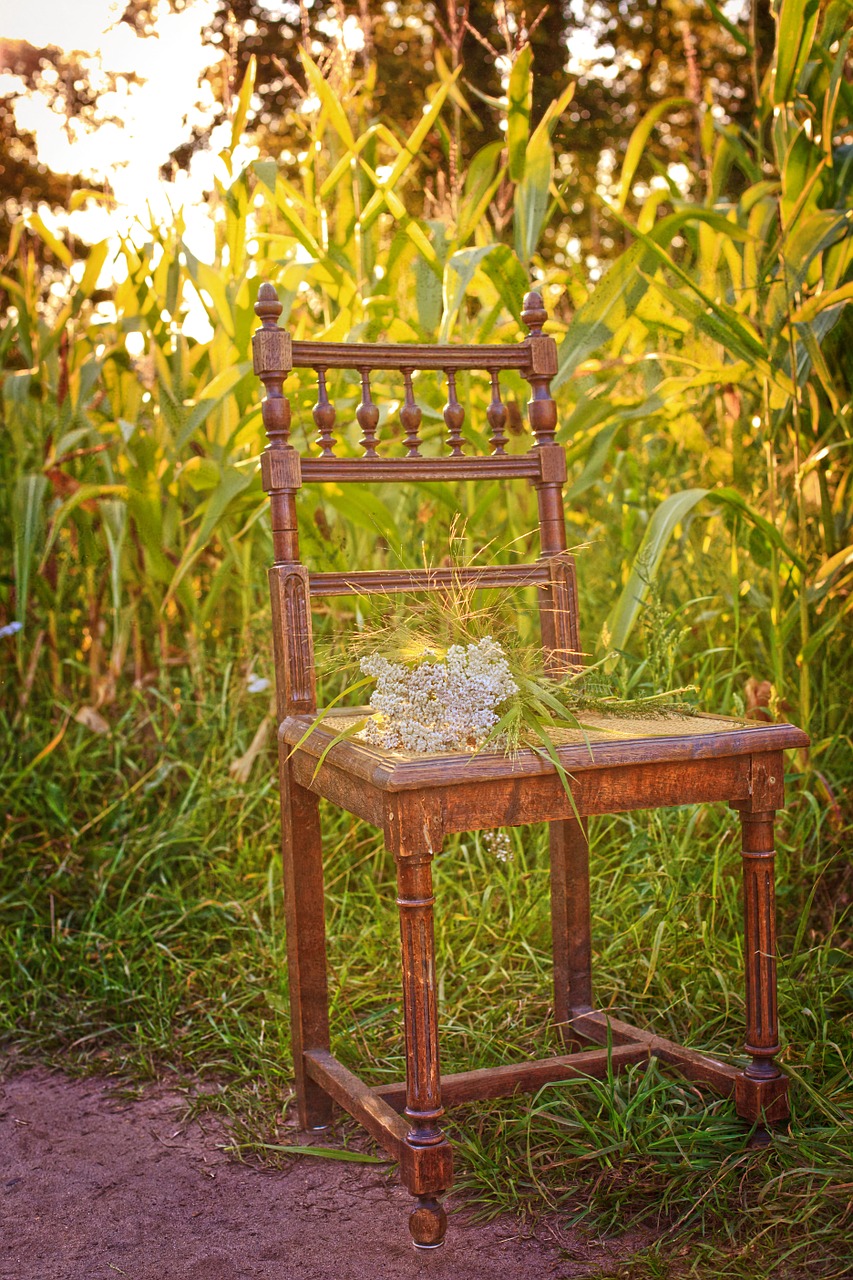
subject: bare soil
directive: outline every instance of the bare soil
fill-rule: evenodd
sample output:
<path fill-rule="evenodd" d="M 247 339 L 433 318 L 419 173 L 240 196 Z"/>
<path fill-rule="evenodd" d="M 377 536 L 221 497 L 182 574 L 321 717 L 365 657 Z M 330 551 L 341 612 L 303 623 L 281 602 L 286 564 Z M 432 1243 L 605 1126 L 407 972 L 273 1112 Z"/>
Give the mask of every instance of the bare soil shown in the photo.
<path fill-rule="evenodd" d="M 534 1280 L 622 1273 L 632 1245 L 623 1239 L 618 1253 L 561 1229 L 558 1220 L 540 1219 L 533 1233 L 510 1217 L 473 1225 L 450 1197 L 450 1225 L 446 1247 L 426 1255 L 413 1251 L 406 1229 L 410 1198 L 383 1165 L 361 1165 L 297 1156 L 281 1171 L 236 1162 L 222 1149 L 228 1138 L 215 1118 L 186 1122 L 187 1097 L 155 1085 L 130 1100 L 113 1081 L 96 1078 L 74 1079 L 36 1067 L 8 1075 L 0 1087 L 0 1278 L 9 1280 L 233 1280 Z"/>

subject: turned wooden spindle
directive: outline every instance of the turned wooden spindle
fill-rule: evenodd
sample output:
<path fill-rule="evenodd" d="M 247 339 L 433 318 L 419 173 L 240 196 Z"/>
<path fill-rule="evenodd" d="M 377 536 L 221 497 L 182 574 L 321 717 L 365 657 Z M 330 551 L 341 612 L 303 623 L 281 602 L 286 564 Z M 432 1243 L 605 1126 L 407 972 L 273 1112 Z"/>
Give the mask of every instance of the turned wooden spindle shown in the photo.
<path fill-rule="evenodd" d="M 277 326 L 283 309 L 273 286 L 266 282 L 261 284 L 254 309 L 261 322 L 261 327 L 253 336 L 253 356 L 254 370 L 264 385 L 265 397 L 262 403 L 262 418 L 268 442 L 261 458 L 263 486 L 270 499 L 274 551 L 276 564 L 291 563 L 299 560 L 299 552 L 295 500 L 295 491 L 301 482 L 298 455 L 289 442 L 291 415 L 289 402 L 283 392 L 283 384 L 292 367 L 292 351 L 290 335 Z"/>
<path fill-rule="evenodd" d="M 432 890 L 431 855 L 400 857 L 397 864 L 398 889 L 404 980 L 404 1004 L 406 1009 L 407 1060 L 411 1067 L 405 1114 L 412 1125 L 407 1140 L 415 1146 L 428 1146 L 441 1142 L 444 1138 L 438 1121 L 444 1113 L 440 1098 L 440 1072 L 438 1055 L 430 1044 L 437 1032 L 437 986 L 435 974 L 433 919 L 434 896 Z"/>
<path fill-rule="evenodd" d="M 318 438 L 322 457 L 333 457 L 336 440 L 332 433 L 336 417 L 336 411 L 328 396 L 326 384 L 326 370 L 318 367 L 318 400 L 313 410 L 313 417 L 319 433 Z"/>
<path fill-rule="evenodd" d="M 750 803 L 733 802 L 740 812 L 742 843 L 745 993 L 746 997 L 746 1030 L 745 1047 L 751 1060 L 736 1081 L 735 1099 L 738 1115 L 757 1126 L 750 1145 L 765 1145 L 770 1139 L 765 1126 L 789 1116 L 788 1080 L 774 1060 L 779 1048 L 778 1044 L 774 822 L 776 806 L 784 797 L 784 762 L 780 752 L 752 758 Z"/>
<path fill-rule="evenodd" d="M 744 890 L 744 955 L 746 987 L 746 1050 L 752 1060 L 745 1070 L 747 1078 L 761 1081 L 775 1079 L 782 1074 L 772 1058 L 779 1052 L 776 985 L 776 920 L 774 870 L 775 858 L 773 813 L 745 813 L 741 813 Z"/>
<path fill-rule="evenodd" d="M 529 341 L 531 353 L 531 372 L 526 376 L 531 386 L 532 395 L 528 407 L 530 425 L 539 446 L 553 443 L 557 424 L 556 406 L 550 392 L 550 381 L 557 371 L 557 351 L 554 339 L 544 334 L 541 330 L 548 317 L 541 296 L 537 291 L 526 294 L 523 303 L 522 317 L 529 330 Z"/>
<path fill-rule="evenodd" d="M 361 444 L 364 450 L 366 458 L 377 458 L 377 428 L 379 420 L 379 410 L 372 399 L 370 388 L 370 371 L 367 367 L 360 370 L 362 393 L 361 402 L 356 412 L 356 417 L 362 432 Z"/>
<path fill-rule="evenodd" d="M 539 292 L 529 292 L 524 299 L 522 317 L 529 330 L 528 342 L 531 354 L 531 371 L 525 375 L 531 386 L 532 395 L 528 405 L 529 420 L 542 460 L 542 480 L 537 486 L 540 516 L 541 548 L 543 555 L 549 556 L 566 549 L 565 523 L 562 506 L 562 486 L 566 478 L 565 451 L 555 443 L 557 409 L 550 392 L 550 380 L 557 372 L 557 353 L 555 341 L 541 331 L 548 316 Z"/>
<path fill-rule="evenodd" d="M 419 433 L 422 417 L 422 412 L 415 402 L 412 383 L 413 370 L 409 368 L 402 370 L 404 378 L 405 392 L 404 404 L 400 413 L 400 419 L 406 433 L 403 443 L 407 450 L 407 457 L 417 457 L 420 453 L 420 440 Z"/>
<path fill-rule="evenodd" d="M 491 374 L 491 384 L 492 398 L 487 410 L 487 418 L 490 429 L 490 440 L 493 455 L 505 455 L 505 447 L 508 437 L 505 431 L 508 418 L 508 411 L 501 398 L 499 371 L 494 369 Z"/>
<path fill-rule="evenodd" d="M 555 442 L 557 409 L 550 392 L 550 381 L 557 371 L 557 351 L 554 339 L 542 333 L 547 315 L 540 293 L 533 291 L 524 296 L 522 317 L 529 330 L 528 344 L 531 356 L 530 372 L 525 375 L 531 386 L 532 395 L 528 405 L 529 420 L 541 461 L 541 478 L 536 484 L 540 524 L 540 544 L 542 556 L 549 562 L 551 582 L 548 588 L 540 591 L 540 614 L 546 666 L 550 674 L 560 676 L 571 666 L 573 644 L 570 636 L 568 564 L 555 558 L 566 550 L 566 532 L 563 508 L 563 485 L 566 479 L 566 462 L 564 449 Z"/>
<path fill-rule="evenodd" d="M 455 370 L 446 370 L 448 398 L 443 410 L 443 417 L 448 429 L 447 442 L 451 452 L 451 456 L 463 456 L 463 448 L 462 426 L 464 422 L 464 408 L 459 402 L 457 396 Z"/>
<path fill-rule="evenodd" d="M 418 1248 L 429 1249 L 443 1244 L 447 1222 L 446 1214 L 437 1197 L 449 1185 L 450 1151 L 439 1121 L 443 1115 L 438 1037 L 438 1017 L 433 914 L 432 851 L 406 830 L 396 857 L 403 974 L 403 996 L 407 1067 L 406 1105 L 403 1113 L 410 1123 L 406 1144 L 420 1154 L 425 1149 L 436 1151 L 438 1158 L 434 1167 L 438 1176 L 432 1185 L 420 1183 L 409 1222 L 413 1241 Z"/>
<path fill-rule="evenodd" d="M 272 285 L 264 282 L 260 287 L 254 309 L 263 326 L 253 337 L 254 370 L 264 385 L 265 399 L 262 405 L 262 417 L 270 448 L 282 448 L 288 446 L 290 422 L 289 402 L 283 395 L 283 383 L 291 367 L 289 335 L 278 327 L 278 320 L 282 312 L 282 306 Z"/>

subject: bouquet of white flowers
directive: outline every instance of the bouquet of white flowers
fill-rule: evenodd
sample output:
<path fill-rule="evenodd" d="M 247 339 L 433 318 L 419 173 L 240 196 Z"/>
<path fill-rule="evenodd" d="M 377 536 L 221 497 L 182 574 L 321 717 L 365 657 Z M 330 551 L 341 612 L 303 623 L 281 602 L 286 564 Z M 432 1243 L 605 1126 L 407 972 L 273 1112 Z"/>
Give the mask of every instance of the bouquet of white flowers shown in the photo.
<path fill-rule="evenodd" d="M 369 703 L 373 714 L 357 735 L 371 744 L 387 749 L 419 753 L 477 750 L 498 723 L 505 703 L 519 692 L 502 646 L 488 634 L 477 642 L 450 645 L 443 659 L 427 648 L 415 664 L 394 663 L 376 652 L 361 659 L 361 671 L 377 681 Z"/>

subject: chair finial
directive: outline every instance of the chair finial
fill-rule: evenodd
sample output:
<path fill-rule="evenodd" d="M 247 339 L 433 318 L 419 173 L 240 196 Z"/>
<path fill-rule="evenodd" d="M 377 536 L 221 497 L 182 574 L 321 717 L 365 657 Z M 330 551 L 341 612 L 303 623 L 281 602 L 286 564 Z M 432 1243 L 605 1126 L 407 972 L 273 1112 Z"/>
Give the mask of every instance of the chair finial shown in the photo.
<path fill-rule="evenodd" d="M 260 318 L 265 328 L 275 327 L 283 309 L 273 285 L 268 282 L 262 282 L 259 288 L 257 301 L 254 307 L 255 314 Z"/>
<path fill-rule="evenodd" d="M 537 291 L 531 291 L 525 295 L 523 301 L 522 318 L 529 330 L 532 337 L 542 336 L 542 328 L 548 317 L 541 294 Z"/>

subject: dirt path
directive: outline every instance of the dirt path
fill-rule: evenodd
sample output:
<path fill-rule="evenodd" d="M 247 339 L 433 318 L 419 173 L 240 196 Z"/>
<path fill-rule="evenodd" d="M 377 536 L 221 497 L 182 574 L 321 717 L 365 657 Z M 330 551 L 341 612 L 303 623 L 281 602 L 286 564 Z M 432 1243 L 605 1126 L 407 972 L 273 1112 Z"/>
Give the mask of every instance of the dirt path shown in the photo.
<path fill-rule="evenodd" d="M 153 1087 L 133 1102 L 116 1096 L 114 1080 L 75 1080 L 37 1069 L 9 1076 L 0 1088 L 0 1184 L 0 1276 L 5 1280 L 239 1280 L 446 1280 L 542 1280 L 596 1274 L 613 1256 L 544 1223 L 533 1238 L 523 1238 L 516 1222 L 508 1218 L 485 1225 L 468 1225 L 453 1213 L 447 1246 L 433 1254 L 417 1255 L 409 1244 L 406 1225 L 409 1197 L 382 1167 L 297 1157 L 285 1170 L 270 1172 L 235 1163 L 219 1148 L 224 1136 L 214 1120 L 182 1124 L 183 1096 Z"/>

